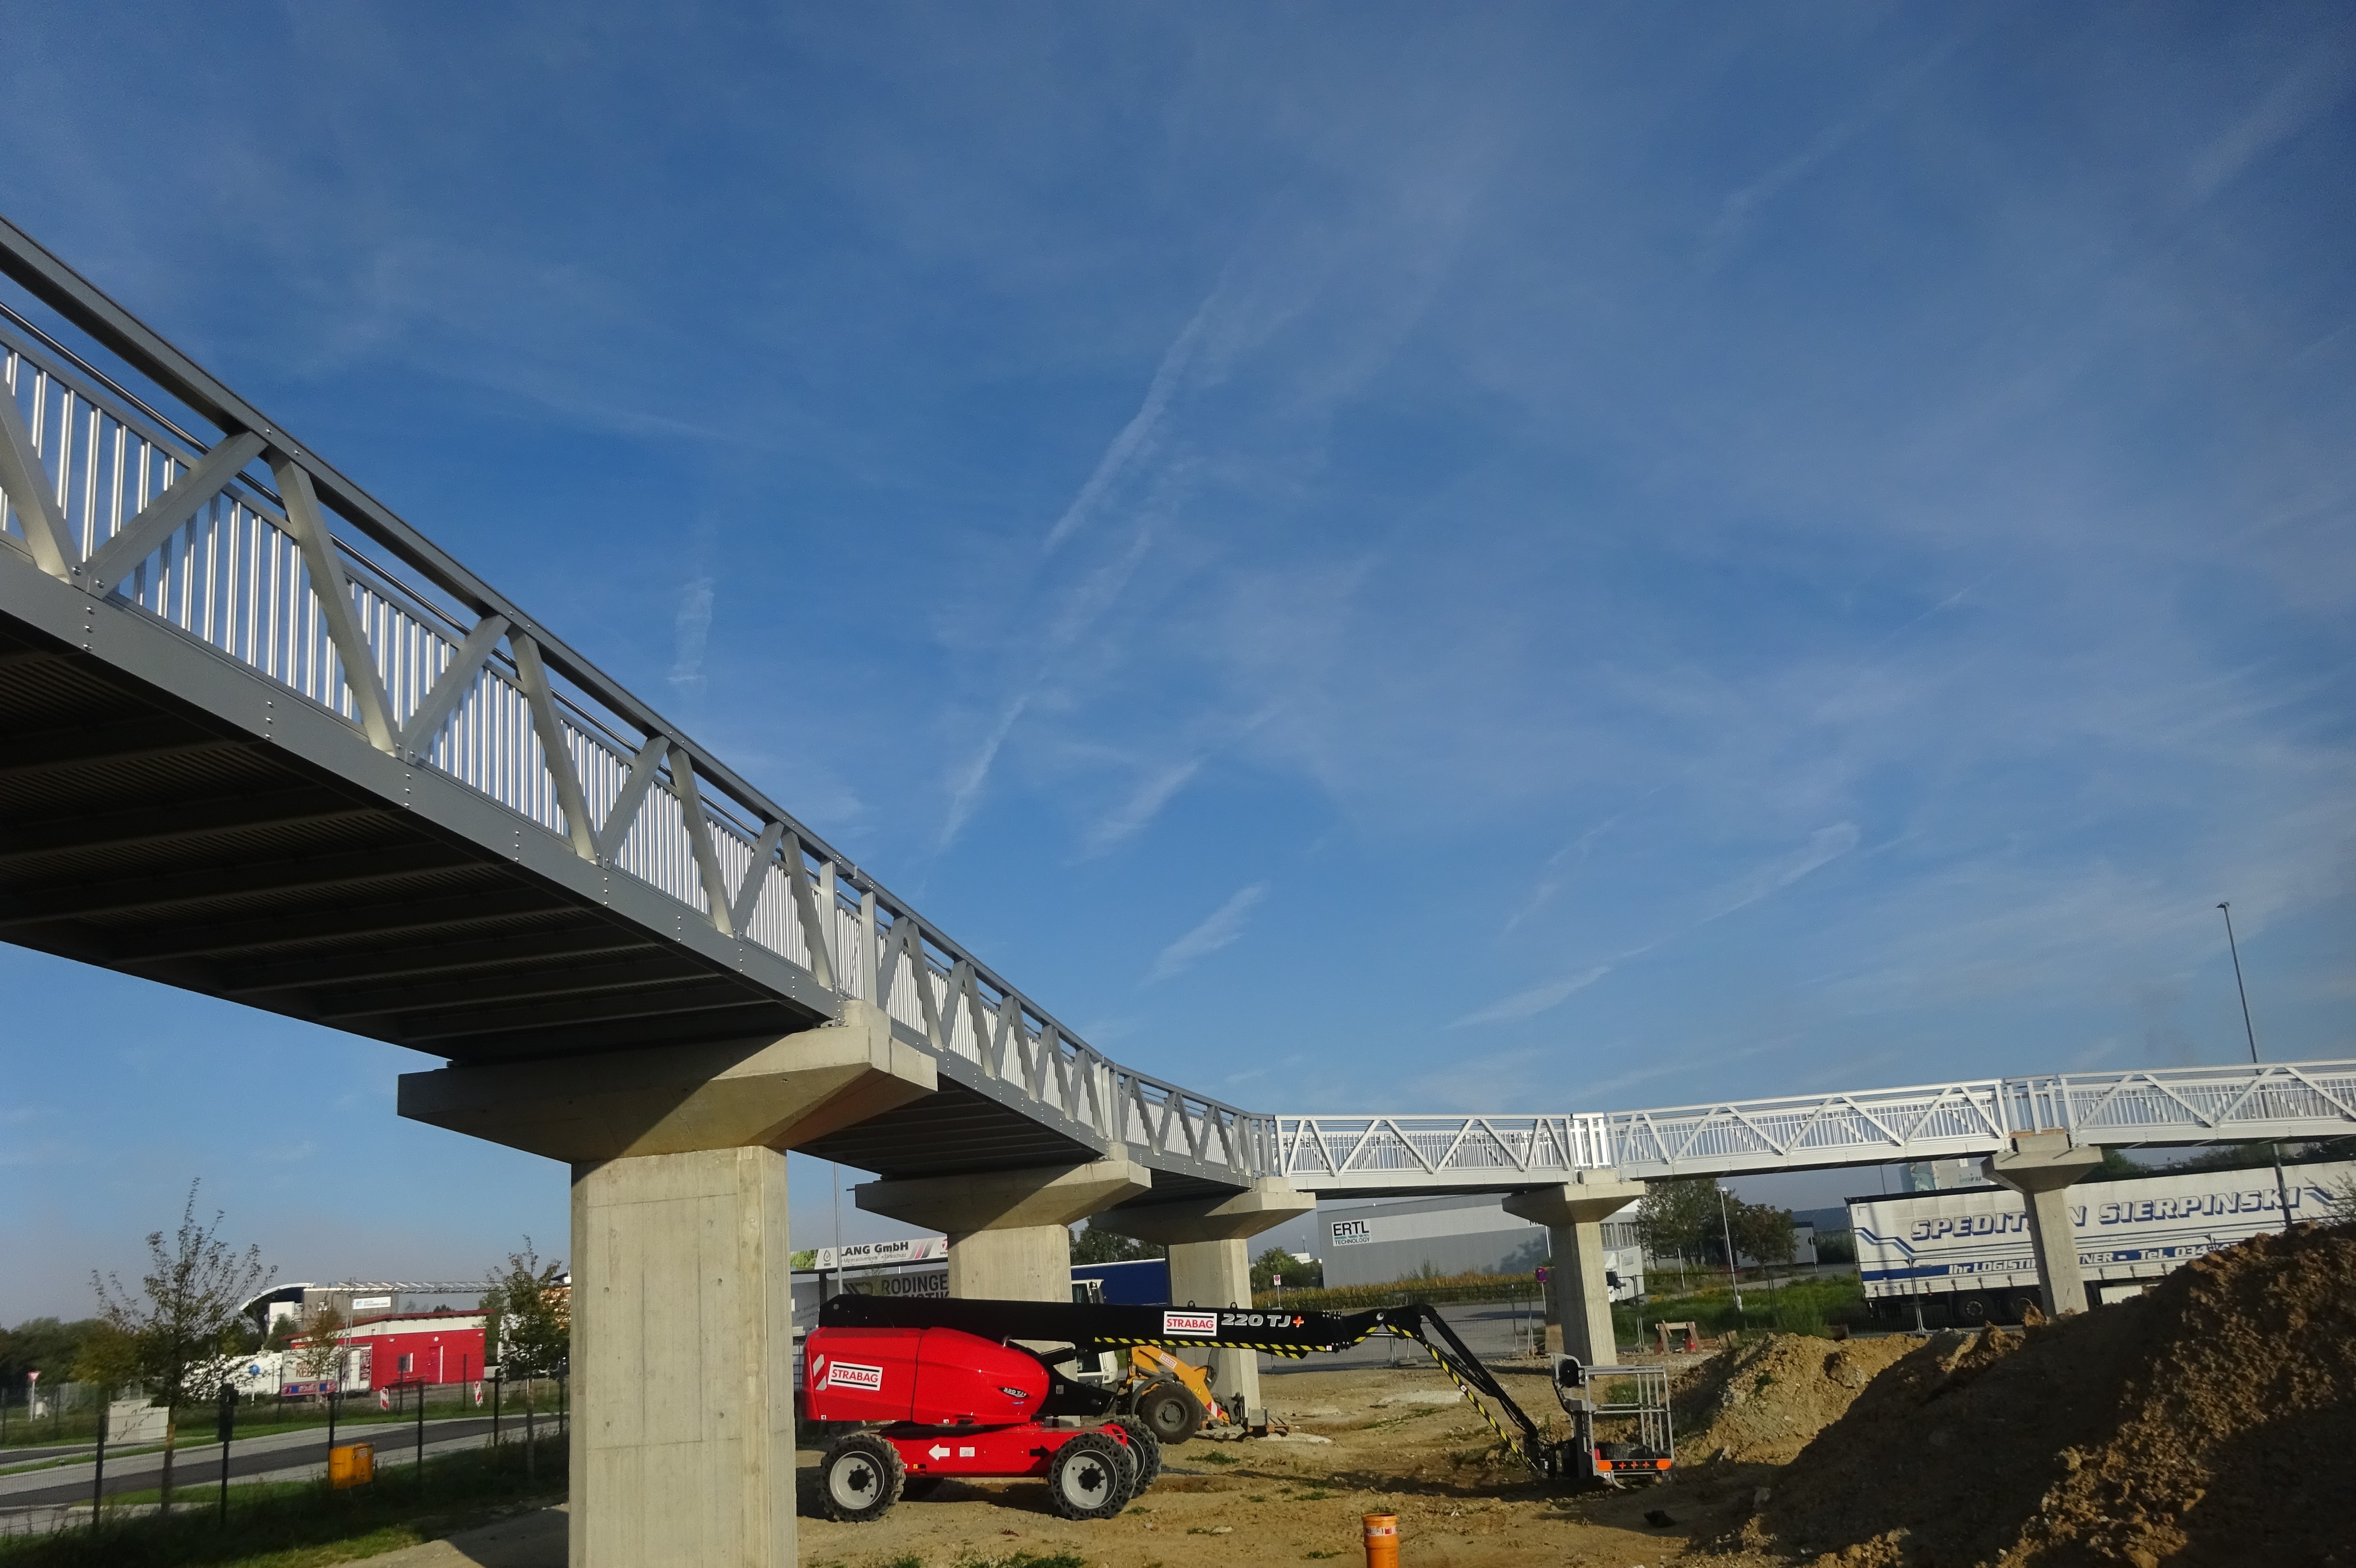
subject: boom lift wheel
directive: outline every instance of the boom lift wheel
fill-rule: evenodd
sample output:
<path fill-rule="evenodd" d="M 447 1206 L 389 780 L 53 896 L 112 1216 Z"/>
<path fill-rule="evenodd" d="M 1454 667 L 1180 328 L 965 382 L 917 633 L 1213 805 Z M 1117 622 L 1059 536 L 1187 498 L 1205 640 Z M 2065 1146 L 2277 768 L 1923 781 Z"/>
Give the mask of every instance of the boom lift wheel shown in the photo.
<path fill-rule="evenodd" d="M 841 1522 L 868 1522 L 883 1517 L 901 1497 L 906 1473 L 896 1449 L 883 1437 L 864 1432 L 847 1435 L 829 1448 L 819 1467 L 820 1508 L 827 1517 Z"/>
<path fill-rule="evenodd" d="M 1148 1385 L 1136 1398 L 1135 1414 L 1162 1444 L 1175 1445 L 1191 1438 L 1202 1426 L 1205 1413 L 1187 1390 L 1174 1381 L 1163 1381 Z"/>
<path fill-rule="evenodd" d="M 1164 1462 L 1160 1444 L 1140 1418 L 1132 1415 L 1116 1417 L 1116 1423 L 1129 1438 L 1129 1449 L 1137 1461 L 1137 1478 L 1130 1490 L 1132 1499 L 1147 1490 L 1158 1478 Z"/>
<path fill-rule="evenodd" d="M 1118 1514 L 1128 1503 L 1134 1462 L 1127 1458 L 1122 1444 L 1101 1432 L 1087 1432 L 1072 1438 L 1058 1447 L 1050 1464 L 1047 1480 L 1051 1509 L 1058 1517 L 1074 1520 L 1106 1519 Z"/>

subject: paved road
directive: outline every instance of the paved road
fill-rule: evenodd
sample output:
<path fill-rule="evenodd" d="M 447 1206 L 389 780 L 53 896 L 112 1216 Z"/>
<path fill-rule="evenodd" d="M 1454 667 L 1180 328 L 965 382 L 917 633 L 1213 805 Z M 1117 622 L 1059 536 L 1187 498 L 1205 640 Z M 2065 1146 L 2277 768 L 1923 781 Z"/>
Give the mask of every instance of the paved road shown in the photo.
<path fill-rule="evenodd" d="M 232 1480 L 274 1477 L 284 1471 L 323 1472 L 328 1447 L 325 1427 L 233 1442 L 228 1471 Z M 0 1509 L 86 1501 L 92 1490 L 93 1465 L 81 1461 L 25 1475 L 0 1477 Z M 382 1424 L 361 1427 L 338 1427 L 337 1442 L 371 1442 L 377 1446 L 380 1466 L 405 1462 L 413 1455 L 416 1427 L 412 1424 Z M 109 1495 L 154 1488 L 160 1481 L 163 1455 L 159 1451 L 108 1459 L 103 1490 Z M 181 1444 L 174 1466 L 175 1491 L 220 1482 L 220 1446 L 214 1443 Z M 488 1417 L 430 1420 L 424 1424 L 428 1454 L 486 1441 L 492 1426 Z M 521 1438 L 520 1419 L 502 1422 L 502 1430 Z M 543 1430 L 553 1433 L 553 1420 L 541 1424 Z"/>

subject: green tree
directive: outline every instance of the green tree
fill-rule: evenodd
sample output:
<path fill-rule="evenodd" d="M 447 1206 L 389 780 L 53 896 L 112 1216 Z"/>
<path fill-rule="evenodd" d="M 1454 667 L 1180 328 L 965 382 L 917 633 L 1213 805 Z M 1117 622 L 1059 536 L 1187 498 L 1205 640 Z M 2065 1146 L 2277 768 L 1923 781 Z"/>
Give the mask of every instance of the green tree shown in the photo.
<path fill-rule="evenodd" d="M 1322 1263 L 1305 1263 L 1283 1247 L 1269 1247 L 1254 1260 L 1251 1268 L 1252 1289 L 1257 1293 L 1273 1289 L 1275 1277 L 1281 1275 L 1288 1289 L 1321 1287 L 1323 1282 Z"/>
<path fill-rule="evenodd" d="M 2116 1147 L 2105 1147 L 2102 1149 L 2102 1162 L 2081 1179 L 2095 1181 L 2106 1181 L 2139 1179 L 2157 1174 L 2154 1170 L 2135 1161 Z"/>
<path fill-rule="evenodd" d="M 1697 1258 L 1719 1228 L 1719 1196 L 1715 1180 L 1706 1176 L 1647 1181 L 1645 1196 L 1639 1204 L 1636 1223 L 1639 1238 L 1645 1250 L 1656 1257 Z"/>
<path fill-rule="evenodd" d="M 1070 1260 L 1075 1264 L 1093 1264 L 1157 1258 L 1166 1255 L 1166 1247 L 1133 1239 L 1100 1226 L 1092 1219 L 1071 1238 Z"/>
<path fill-rule="evenodd" d="M 96 1317 L 65 1323 L 55 1317 L 36 1317 L 21 1322 L 12 1328 L 0 1329 L 0 1389 L 21 1390 L 29 1372 L 39 1371 L 46 1381 L 58 1384 L 71 1377 L 84 1343 L 103 1326 Z"/>
<path fill-rule="evenodd" d="M 92 1365 L 113 1375 L 97 1380 L 112 1387 L 135 1379 L 167 1413 L 161 1480 L 161 1510 L 169 1512 L 178 1409 L 213 1395 L 228 1371 L 227 1357 L 243 1320 L 241 1308 L 275 1274 L 262 1264 L 258 1246 L 238 1253 L 218 1237 L 220 1211 L 209 1223 L 197 1219 L 198 1182 L 191 1182 L 180 1225 L 169 1239 L 160 1231 L 146 1237 L 152 1267 L 135 1291 L 124 1287 L 118 1276 L 91 1275 L 110 1338 Z"/>
<path fill-rule="evenodd" d="M 553 1375 L 565 1367 L 570 1349 L 569 1295 L 561 1262 L 541 1263 L 528 1235 L 520 1250 L 509 1254 L 504 1267 L 493 1273 L 481 1305 L 487 1315 L 486 1358 L 498 1360 L 503 1381 L 522 1378 L 528 1427 L 536 1409 L 532 1379 Z M 527 1474 L 536 1475 L 537 1443 L 526 1442 Z"/>
<path fill-rule="evenodd" d="M 1737 1252 L 1762 1264 L 1790 1263 L 1796 1251 L 1796 1226 L 1791 1211 L 1770 1205 L 1743 1202 L 1730 1206 Z"/>
<path fill-rule="evenodd" d="M 492 1275 L 482 1305 L 487 1316 L 487 1360 L 497 1360 L 509 1377 L 552 1376 L 564 1363 L 569 1353 L 569 1292 L 562 1283 L 563 1270 L 561 1262 L 541 1262 L 527 1235 L 519 1251 L 508 1254 L 505 1266 Z"/>

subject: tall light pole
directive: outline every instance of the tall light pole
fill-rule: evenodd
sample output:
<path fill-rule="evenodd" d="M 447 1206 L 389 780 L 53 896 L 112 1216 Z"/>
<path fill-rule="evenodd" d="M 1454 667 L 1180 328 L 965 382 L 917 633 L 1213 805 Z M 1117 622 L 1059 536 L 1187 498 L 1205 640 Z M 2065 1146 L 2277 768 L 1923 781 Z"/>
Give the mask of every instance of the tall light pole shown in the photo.
<path fill-rule="evenodd" d="M 1726 1249 L 1728 1269 L 1734 1305 L 1738 1317 L 1738 1323 L 1742 1322 L 1743 1309 L 1735 1257 L 1735 1243 L 1727 1205 L 1726 1191 L 1722 1185 L 1717 1188 L 1721 1210 L 1721 1221 Z"/>
<path fill-rule="evenodd" d="M 2238 949 L 2231 920 L 2229 901 L 2221 901 L 2217 907 L 2223 912 L 2229 941 L 2229 944 L 2252 1061 L 2256 1066 L 2260 1059 L 2241 966 L 2238 961 Z M 2284 1228 L 2286 1232 L 2292 1221 L 2286 1184 L 2277 1141 L 2269 1140 L 2269 1147 L 2273 1159 Z"/>

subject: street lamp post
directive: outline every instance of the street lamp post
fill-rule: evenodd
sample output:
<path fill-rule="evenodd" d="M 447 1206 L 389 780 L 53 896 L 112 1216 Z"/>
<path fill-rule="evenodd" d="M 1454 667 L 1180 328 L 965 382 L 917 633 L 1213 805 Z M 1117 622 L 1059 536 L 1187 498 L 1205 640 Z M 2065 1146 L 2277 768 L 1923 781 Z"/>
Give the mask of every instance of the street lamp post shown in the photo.
<path fill-rule="evenodd" d="M 1743 1308 L 1735 1258 L 1735 1243 L 1728 1209 L 1725 1189 L 1720 1185 L 1717 1189 L 1721 1210 L 1721 1220 L 1730 1282 L 1739 1325 L 1743 1322 Z"/>
<path fill-rule="evenodd" d="M 2231 919 L 2229 901 L 2219 902 L 2218 907 L 2223 914 L 2229 940 L 2229 945 L 2251 1058 L 2254 1065 L 2259 1064 L 2260 1058 L 2241 966 L 2238 960 L 2238 949 Z M 2269 1140 L 2270 1154 L 2273 1159 L 2284 1228 L 2286 1232 L 2291 1222 L 2286 1181 L 2280 1156 L 2278 1141 Z"/>

